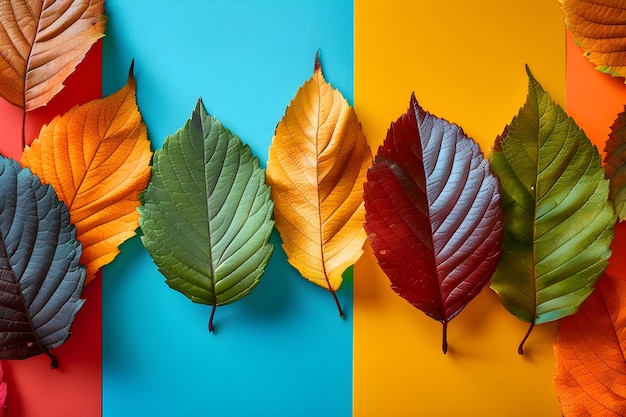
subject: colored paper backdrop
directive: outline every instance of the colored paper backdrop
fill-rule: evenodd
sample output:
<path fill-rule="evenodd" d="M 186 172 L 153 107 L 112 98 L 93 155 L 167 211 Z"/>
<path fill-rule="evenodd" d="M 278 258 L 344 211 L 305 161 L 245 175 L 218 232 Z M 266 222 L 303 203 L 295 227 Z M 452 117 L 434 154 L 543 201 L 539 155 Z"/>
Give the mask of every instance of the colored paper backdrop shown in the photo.
<path fill-rule="evenodd" d="M 553 382 L 556 323 L 535 328 L 522 358 L 515 351 L 528 326 L 509 315 L 488 288 L 449 325 L 449 354 L 440 353 L 441 327 L 393 293 L 369 250 L 355 268 L 355 280 L 347 279 L 338 294 L 347 318 L 340 319 L 329 293 L 303 280 L 286 261 L 278 235 L 274 234 L 275 253 L 259 286 L 239 303 L 217 309 L 214 335 L 206 329 L 211 308 L 193 303 L 167 287 L 137 237 L 124 244 L 121 254 L 85 292 L 86 303 L 72 329 L 75 334 L 56 353 L 62 366 L 50 371 L 47 356 L 4 364 L 9 387 L 8 417 L 277 416 L 518 416 L 561 416 Z M 154 149 L 186 122 L 199 96 L 209 111 L 250 145 L 264 167 L 273 131 L 298 87 L 312 74 L 315 50 L 319 50 L 326 78 L 354 104 L 373 150 L 381 142 L 390 123 L 406 110 L 412 91 L 425 109 L 460 125 L 486 150 L 524 102 L 527 89 L 525 63 L 556 102 L 564 106 L 602 151 L 611 124 L 626 102 L 624 81 L 599 74 L 567 37 L 558 1 L 532 0 L 511 3 L 494 0 L 432 2 L 424 0 L 183 0 L 106 0 L 107 33 L 67 82 L 67 89 L 47 108 L 32 114 L 27 130 L 33 138 L 41 124 L 70 106 L 117 90 L 125 83 L 131 60 L 135 59 L 138 100 Z M 0 126 L 5 135 L 0 151 L 17 157 L 20 112 L 2 102 Z M 613 256 L 609 270 L 615 275 L 623 275 L 625 261 Z M 614 246 L 617 253 L 626 246 L 624 231 L 620 225 Z"/>
<path fill-rule="evenodd" d="M 59 369 L 50 369 L 50 360 L 45 354 L 22 361 L 3 361 L 8 390 L 6 417 L 73 416 L 100 416 L 102 384 L 101 366 L 102 336 L 102 324 L 101 281 L 98 277 L 84 291 L 82 297 L 86 300 L 71 329 L 72 335 L 65 343 L 53 352 L 59 362 Z M 36 137 L 42 125 L 49 122 L 55 115 L 65 112 L 75 105 L 80 104 L 101 96 L 102 44 L 98 42 L 65 83 L 66 87 L 46 106 L 27 114 L 25 130 L 28 144 Z M 0 153 L 19 160 L 21 153 L 21 134 L 22 110 L 0 99 L 0 130 L 4 133 L 0 142 Z"/>
<path fill-rule="evenodd" d="M 276 233 L 274 237 L 275 252 L 260 283 L 245 299 L 217 310 L 214 335 L 207 330 L 210 307 L 191 303 L 186 297 L 168 288 L 138 239 L 128 242 L 119 258 L 103 272 L 103 416 L 274 416 L 347 416 L 352 414 L 352 282 L 348 280 L 337 296 L 348 313 L 342 321 L 330 293 L 302 279 L 287 262 Z M 201 95 L 207 111 L 242 138 L 265 165 L 274 130 L 299 86 L 313 74 L 315 52 L 319 49 L 326 78 L 352 102 L 353 12 L 351 1 L 236 0 L 232 1 L 106 0 L 109 21 L 104 45 L 103 72 L 104 94 L 109 94 L 124 84 L 129 64 L 134 57 L 139 103 L 154 148 L 160 148 L 166 136 L 183 126 Z"/>
<path fill-rule="evenodd" d="M 565 106 L 565 29 L 558 1 L 533 0 L 520 2 L 482 0 L 470 2 L 457 1 L 437 2 L 373 1 L 355 2 L 355 108 L 363 123 L 366 135 L 374 147 L 382 142 L 390 122 L 406 111 L 412 90 L 423 109 L 458 124 L 486 151 L 525 102 L 528 86 L 525 63 L 557 103 Z M 387 279 L 377 266 L 372 254 L 368 253 L 355 268 L 354 373 L 354 416 L 388 416 L 560 416 L 553 380 L 555 366 L 552 346 L 558 326 L 550 324 L 536 328 L 527 343 L 524 357 L 517 355 L 517 348 L 528 327 L 506 311 L 493 291 L 486 287 L 448 326 L 449 353 L 444 356 L 441 351 L 441 324 L 429 318 L 392 292 Z"/>

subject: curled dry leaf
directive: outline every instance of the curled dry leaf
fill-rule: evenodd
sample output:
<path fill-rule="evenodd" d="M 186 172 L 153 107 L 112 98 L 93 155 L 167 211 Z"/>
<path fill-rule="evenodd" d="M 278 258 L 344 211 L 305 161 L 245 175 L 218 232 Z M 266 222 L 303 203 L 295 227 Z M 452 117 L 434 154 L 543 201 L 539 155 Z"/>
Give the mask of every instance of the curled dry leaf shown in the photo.
<path fill-rule="evenodd" d="M 38 177 L 11 159 L 0 157 L 0 248 L 0 359 L 23 359 L 44 353 L 52 359 L 52 367 L 57 367 L 57 361 L 49 351 L 61 345 L 70 335 L 69 329 L 83 302 L 79 297 L 82 291 L 85 277 L 85 268 L 79 264 L 81 245 L 76 239 L 76 229 L 70 222 L 68 210 L 58 199 L 52 187 L 41 183 Z"/>
<path fill-rule="evenodd" d="M 572 35 L 574 42 L 580 46 L 584 54 L 596 67 L 601 72 L 620 77 L 626 77 L 626 2 L 619 0 L 560 0 L 565 17 L 565 23 Z"/>
<path fill-rule="evenodd" d="M 447 352 L 447 325 L 481 290 L 489 281 L 499 259 L 503 230 L 502 212 L 499 203 L 498 180 L 492 173 L 477 143 L 465 135 L 461 128 L 422 110 L 413 94 L 408 111 L 392 124 L 383 145 L 379 148 L 365 185 L 366 230 L 375 255 L 381 267 L 391 281 L 392 289 L 414 306 L 443 324 L 443 353 Z"/>
<path fill-rule="evenodd" d="M 265 175 L 249 146 L 245 145 L 216 119 L 208 115 L 200 99 L 192 115 L 181 130 L 166 139 L 162 150 L 156 151 L 152 176 L 149 186 L 141 196 L 142 205 L 139 209 L 143 243 L 170 287 L 181 292 L 194 302 L 213 306 L 209 322 L 209 330 L 214 331 L 213 318 L 217 307 L 235 302 L 248 294 L 259 282 L 274 248 L 269 240 L 274 224 L 271 218 L 273 207 L 269 188 L 265 183 Z"/>
<path fill-rule="evenodd" d="M 77 226 L 77 238 L 84 245 L 81 261 L 87 268 L 87 283 L 91 282 L 100 268 L 112 261 L 119 252 L 119 245 L 134 235 L 138 225 L 139 214 L 136 209 L 139 205 L 139 194 L 146 188 L 150 175 L 150 160 L 152 155 L 145 125 L 142 120 L 136 101 L 136 83 L 131 69 L 128 84 L 111 96 L 74 107 L 65 114 L 57 117 L 41 129 L 39 137 L 24 151 L 21 162 L 41 178 L 43 182 L 53 186 L 59 197 L 69 207 L 71 222 Z"/>
<path fill-rule="evenodd" d="M 626 281 L 614 279 L 604 275 L 597 281 L 595 290 L 580 307 L 578 313 L 560 320 L 558 337 L 555 346 L 555 354 L 557 369 L 555 380 L 557 392 L 564 417 L 622 416 L 626 415 L 626 360 L 624 354 L 626 350 L 626 309 L 623 304 L 626 299 Z"/>
<path fill-rule="evenodd" d="M 0 2 L 0 14 L 2 21 L 0 28 L 0 95 L 9 102 L 28 111 L 44 106 L 63 88 L 63 82 L 83 59 L 93 43 L 102 37 L 105 29 L 104 0 L 12 0 Z"/>
<path fill-rule="evenodd" d="M 334 89 L 324 78 L 317 54 L 313 76 L 300 87 L 277 126 L 269 152 L 267 168 L 267 180 L 272 189 L 272 198 L 275 204 L 274 217 L 289 263 L 297 269 L 304 278 L 330 291 L 343 318 L 343 312 L 335 292 L 341 286 L 343 272 L 360 258 L 366 235 L 363 229 L 364 213 L 362 192 L 367 169 L 371 163 L 371 154 L 355 112 L 338 90 Z"/>
<path fill-rule="evenodd" d="M 546 93 L 527 68 L 529 83 L 527 101 L 510 124 L 498 138 L 489 156 L 492 168 L 500 180 L 505 223 L 503 255 L 491 283 L 506 308 L 520 320 L 531 324 L 517 351 L 523 355 L 523 346 L 535 325 L 556 320 L 575 313 L 579 306 L 592 291 L 594 284 L 607 267 L 616 216 L 608 199 L 609 187 L 598 150 L 570 117 Z"/>

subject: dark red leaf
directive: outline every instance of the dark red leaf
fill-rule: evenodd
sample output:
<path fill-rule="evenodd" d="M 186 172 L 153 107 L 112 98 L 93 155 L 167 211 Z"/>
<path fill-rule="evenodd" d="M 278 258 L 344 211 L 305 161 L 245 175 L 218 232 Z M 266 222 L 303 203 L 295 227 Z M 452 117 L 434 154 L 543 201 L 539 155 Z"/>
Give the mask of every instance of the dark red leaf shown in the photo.
<path fill-rule="evenodd" d="M 4 374 L 2 361 L 0 361 L 0 417 L 4 417 L 5 416 L 5 412 L 7 392 L 7 384 L 4 379 Z"/>
<path fill-rule="evenodd" d="M 500 257 L 503 232 L 502 212 L 499 203 L 499 185 L 478 145 L 464 134 L 460 127 L 432 115 L 421 108 L 413 95 L 408 111 L 392 124 L 368 174 L 364 190 L 366 217 L 365 227 L 372 247 L 380 265 L 391 281 L 392 289 L 420 310 L 443 324 L 443 352 L 447 351 L 446 331 L 448 322 L 458 314 L 480 291 L 489 281 Z"/>

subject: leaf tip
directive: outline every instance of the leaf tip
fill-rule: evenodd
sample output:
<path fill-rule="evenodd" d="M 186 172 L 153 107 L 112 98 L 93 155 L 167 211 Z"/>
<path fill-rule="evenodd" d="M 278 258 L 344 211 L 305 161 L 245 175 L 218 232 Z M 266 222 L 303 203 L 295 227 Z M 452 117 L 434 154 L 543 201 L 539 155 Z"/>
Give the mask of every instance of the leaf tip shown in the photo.
<path fill-rule="evenodd" d="M 134 68 L 135 62 L 134 57 L 131 61 L 130 67 L 129 70 L 129 79 L 134 79 Z"/>
<path fill-rule="evenodd" d="M 533 78 L 532 73 L 528 64 L 527 62 L 525 65 L 525 70 L 529 77 Z"/>
<path fill-rule="evenodd" d="M 416 115 L 420 115 L 423 111 L 423 110 L 416 97 L 415 92 L 412 92 L 410 100 L 410 108 L 414 113 Z"/>
<path fill-rule="evenodd" d="M 320 72 L 322 71 L 321 64 L 319 57 L 319 49 L 315 51 L 314 66 L 314 72 L 319 70 Z"/>
<path fill-rule="evenodd" d="M 199 97 L 197 101 L 196 106 L 194 112 L 195 113 L 201 114 L 201 111 L 205 108 L 204 105 L 202 97 Z"/>
<path fill-rule="evenodd" d="M 537 80 L 532 73 L 528 64 L 525 64 L 525 69 L 529 79 L 529 90 L 534 89 L 538 91 L 543 92 L 543 89 Z"/>

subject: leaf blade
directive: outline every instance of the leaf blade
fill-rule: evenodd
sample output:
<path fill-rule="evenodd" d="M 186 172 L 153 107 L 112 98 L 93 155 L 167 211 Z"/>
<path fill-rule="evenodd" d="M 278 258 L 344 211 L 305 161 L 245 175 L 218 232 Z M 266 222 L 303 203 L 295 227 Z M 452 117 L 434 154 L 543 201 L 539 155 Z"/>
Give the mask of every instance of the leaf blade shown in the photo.
<path fill-rule="evenodd" d="M 78 239 L 83 245 L 82 263 L 86 265 L 87 271 L 86 283 L 90 283 L 99 269 L 112 261 L 119 252 L 119 245 L 134 235 L 138 224 L 139 215 L 136 209 L 139 205 L 139 194 L 147 185 L 149 179 L 151 152 L 146 127 L 142 120 L 136 101 L 136 83 L 131 73 L 127 84 L 111 96 L 74 107 L 42 128 L 39 137 L 24 152 L 21 160 L 22 166 L 27 166 L 45 182 L 53 186 L 61 200 L 68 205 L 72 222 L 77 227 Z"/>
<path fill-rule="evenodd" d="M 492 174 L 477 144 L 465 135 L 459 127 L 424 111 L 412 94 L 410 107 L 389 129 L 385 141 L 379 149 L 365 185 L 366 229 L 368 237 L 380 266 L 391 281 L 392 289 L 414 306 L 443 324 L 443 352 L 447 351 L 446 326 L 478 293 L 488 282 L 498 262 L 503 230 L 502 213 L 499 206 L 498 180 Z"/>
<path fill-rule="evenodd" d="M 15 161 L 2 157 L 0 161 L 0 193 L 4 200 L 0 208 L 0 309 L 0 330 L 4 336 L 0 339 L 0 359 L 22 359 L 43 353 L 48 354 L 55 361 L 49 350 L 58 347 L 69 337 L 69 330 L 75 316 L 84 301 L 79 299 L 85 279 L 85 270 L 79 263 L 81 248 L 75 237 L 75 227 L 70 224 L 68 209 L 57 198 L 52 187 L 45 185 L 27 169 L 22 169 Z"/>
<path fill-rule="evenodd" d="M 605 179 L 599 153 L 583 132 L 551 98 L 527 69 L 529 77 L 528 96 L 526 102 L 512 122 L 497 139 L 489 157 L 494 172 L 500 177 L 503 209 L 505 214 L 505 234 L 502 259 L 493 277 L 491 287 L 500 297 L 505 307 L 519 319 L 534 325 L 558 319 L 576 312 L 581 302 L 591 293 L 593 285 L 607 266 L 615 219 L 608 197 L 608 183 Z M 519 351 L 523 354 L 523 341 Z"/>
<path fill-rule="evenodd" d="M 615 77 L 626 77 L 626 59 L 624 58 L 626 50 L 626 23 L 626 10 L 622 4 L 617 2 L 607 2 L 583 0 L 561 0 L 561 6 L 565 16 L 565 23 L 570 32 L 575 43 L 581 47 L 585 56 L 595 65 L 597 70 Z"/>
<path fill-rule="evenodd" d="M 79 1 L 73 0 L 51 1 L 39 1 L 21 0 L 14 2 L 1 2 L 0 9 L 4 24 L 0 28 L 0 75 L 0 95 L 11 103 L 28 111 L 44 106 L 63 88 L 63 82 L 83 59 L 92 44 L 102 37 L 105 29 L 104 0 Z"/>
<path fill-rule="evenodd" d="M 258 283 L 273 251 L 269 238 L 273 227 L 271 216 L 273 207 L 269 188 L 265 183 L 264 171 L 260 168 L 258 158 L 252 156 L 249 146 L 245 145 L 216 119 L 207 114 L 200 99 L 191 117 L 182 129 L 166 139 L 162 149 L 155 153 L 152 177 L 147 189 L 140 197 L 142 204 L 139 209 L 143 243 L 170 287 L 181 292 L 194 302 L 213 306 L 208 329 L 213 330 L 212 320 L 216 307 L 237 301 L 249 294 Z M 162 241 L 164 235 L 171 239 L 166 243 Z"/>
<path fill-rule="evenodd" d="M 272 198 L 275 203 L 274 217 L 289 263 L 297 269 L 304 278 L 331 292 L 342 315 L 342 311 L 335 294 L 342 282 L 342 273 L 360 258 L 366 237 L 363 227 L 364 211 L 362 199 L 362 186 L 372 157 L 355 112 L 338 90 L 334 89 L 324 78 L 319 60 L 316 54 L 314 73 L 298 90 L 277 127 L 270 147 L 267 168 L 268 183 L 272 188 Z"/>
<path fill-rule="evenodd" d="M 626 296 L 626 282 L 603 275 L 596 283 L 594 292 L 583 302 L 577 314 L 561 319 L 557 340 L 554 347 L 557 368 L 555 383 L 564 417 L 601 415 L 606 416 L 622 416 L 626 411 L 626 393 L 623 388 L 626 384 L 626 361 L 623 354 L 626 349 L 626 310 L 621 307 L 621 302 Z"/>
<path fill-rule="evenodd" d="M 605 169 L 607 178 L 610 180 L 610 198 L 613 203 L 620 222 L 626 218 L 626 128 L 626 111 L 622 111 L 618 115 L 611 127 L 608 139 L 605 146 Z"/>

